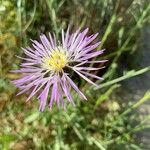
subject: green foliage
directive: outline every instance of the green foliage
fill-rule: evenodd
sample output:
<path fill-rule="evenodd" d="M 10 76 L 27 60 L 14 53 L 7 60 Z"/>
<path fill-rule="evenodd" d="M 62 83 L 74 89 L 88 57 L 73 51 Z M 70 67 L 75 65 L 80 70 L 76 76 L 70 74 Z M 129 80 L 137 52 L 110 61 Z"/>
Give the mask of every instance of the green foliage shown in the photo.
<path fill-rule="evenodd" d="M 150 5 L 147 1 L 133 0 L 88 0 L 84 1 L 78 0 L 16 0 L 0 0 L 0 113 L 1 120 L 0 129 L 0 149 L 8 150 L 9 149 L 46 149 L 58 150 L 62 149 L 67 150 L 78 150 L 82 149 L 89 150 L 105 150 L 109 149 L 120 150 L 129 149 L 138 150 L 143 149 L 143 145 L 138 143 L 135 137 L 137 132 L 150 127 L 146 123 L 150 120 L 150 115 L 141 120 L 135 110 L 145 102 L 150 99 L 150 94 L 148 91 L 138 102 L 130 103 L 123 103 L 118 100 L 122 97 L 116 93 L 120 86 L 120 82 L 126 79 L 148 72 L 150 68 L 146 67 L 142 69 L 138 67 L 128 71 L 124 70 L 120 70 L 120 66 L 128 64 L 127 59 L 124 63 L 124 56 L 135 55 L 139 45 L 139 39 L 141 31 L 146 23 L 149 23 L 150 18 L 149 14 L 150 10 Z M 20 61 L 14 56 L 23 54 L 19 47 L 28 45 L 31 38 L 36 39 L 41 33 L 56 32 L 58 39 L 62 28 L 66 29 L 69 23 L 73 31 L 79 27 L 84 28 L 89 27 L 91 34 L 98 32 L 100 33 L 98 38 L 102 40 L 99 49 L 106 48 L 106 54 L 100 59 L 110 59 L 104 72 L 94 72 L 98 75 L 103 75 L 104 79 L 103 83 L 97 82 L 101 88 L 94 88 L 86 84 L 83 86 L 84 82 L 78 80 L 78 84 L 83 83 L 79 86 L 86 94 L 88 98 L 88 102 L 84 102 L 80 101 L 78 96 L 74 93 L 75 102 L 78 106 L 74 107 L 68 104 L 66 111 L 54 107 L 52 111 L 46 110 L 42 113 L 38 111 L 38 101 L 34 100 L 25 104 L 26 95 L 15 97 L 16 91 L 10 81 L 17 78 L 21 75 L 13 75 L 10 71 L 19 67 Z"/>

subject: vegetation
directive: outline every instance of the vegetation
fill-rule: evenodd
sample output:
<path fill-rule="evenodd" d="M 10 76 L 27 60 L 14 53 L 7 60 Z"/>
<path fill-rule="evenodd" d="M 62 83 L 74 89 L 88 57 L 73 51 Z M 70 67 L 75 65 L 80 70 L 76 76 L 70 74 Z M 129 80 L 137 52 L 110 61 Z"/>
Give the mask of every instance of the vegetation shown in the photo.
<path fill-rule="evenodd" d="M 138 66 L 135 68 L 129 67 L 133 64 L 136 64 L 136 60 L 128 61 L 129 56 L 134 58 L 140 45 L 141 30 L 143 29 L 144 25 L 149 23 L 150 17 L 150 5 L 147 1 L 135 0 L 74 0 L 0 0 L 0 118 L 1 122 L 0 127 L 0 149 L 7 150 L 11 149 L 18 150 L 30 149 L 75 150 L 85 149 L 86 150 L 110 150 L 122 150 L 131 149 L 135 150 L 146 149 L 146 145 L 138 142 L 136 137 L 136 133 L 142 130 L 150 127 L 146 122 L 150 119 L 149 115 L 141 119 L 135 110 L 145 102 L 150 99 L 150 91 L 147 91 L 143 97 L 136 102 L 131 99 L 127 102 L 121 101 L 122 95 L 118 95 L 116 91 L 121 90 L 121 85 L 120 81 L 145 73 L 150 70 L 150 67 L 140 68 Z M 91 34 L 99 31 L 99 36 L 97 39 L 102 41 L 99 49 L 105 48 L 106 52 L 101 58 L 110 60 L 106 65 L 106 69 L 94 73 L 100 76 L 103 76 L 105 80 L 101 83 L 97 82 L 102 88 L 97 88 L 90 86 L 81 80 L 77 78 L 76 82 L 85 93 L 88 98 L 87 102 L 82 102 L 74 92 L 74 98 L 77 104 L 75 108 L 69 104 L 66 111 L 53 107 L 53 111 L 46 110 L 42 113 L 38 111 L 38 102 L 36 98 L 25 104 L 26 95 L 16 96 L 17 89 L 11 84 L 11 80 L 18 78 L 21 75 L 12 73 L 9 71 L 19 68 L 20 61 L 14 55 L 23 55 L 20 47 L 24 47 L 30 43 L 30 39 L 37 39 L 41 33 L 56 32 L 58 39 L 62 28 L 66 29 L 69 23 L 73 31 L 79 27 L 84 28 L 89 27 Z"/>

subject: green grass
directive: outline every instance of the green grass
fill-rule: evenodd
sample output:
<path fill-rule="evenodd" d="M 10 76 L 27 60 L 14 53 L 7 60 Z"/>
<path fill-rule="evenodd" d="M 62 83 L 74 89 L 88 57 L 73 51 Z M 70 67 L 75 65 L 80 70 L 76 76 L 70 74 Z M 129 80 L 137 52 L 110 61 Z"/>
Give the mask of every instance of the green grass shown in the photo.
<path fill-rule="evenodd" d="M 88 0 L 84 1 L 78 0 L 32 0 L 0 0 L 0 113 L 1 120 L 0 129 L 0 149 L 6 150 L 13 149 L 29 149 L 76 150 L 84 149 L 87 150 L 105 150 L 110 149 L 119 150 L 130 149 L 137 150 L 144 149 L 146 146 L 138 142 L 136 137 L 136 133 L 142 130 L 150 127 L 147 123 L 150 119 L 149 115 L 141 119 L 135 111 L 145 102 L 150 99 L 150 94 L 149 90 L 138 102 L 133 103 L 131 98 L 128 102 L 120 102 L 121 96 L 117 94 L 116 90 L 121 90 L 121 81 L 148 72 L 150 69 L 149 67 L 141 68 L 138 67 L 128 71 L 120 69 L 121 64 L 129 62 L 123 62 L 125 56 L 136 55 L 140 42 L 141 31 L 145 24 L 149 23 L 150 18 L 149 14 L 150 10 L 150 5 L 146 1 L 134 0 L 104 0 Z M 97 82 L 101 88 L 95 88 L 84 82 L 79 80 L 81 89 L 85 92 L 88 98 L 88 102 L 82 102 L 77 95 L 73 93 L 76 105 L 78 106 L 74 107 L 69 104 L 66 111 L 59 109 L 55 106 L 51 112 L 47 109 L 42 113 L 38 111 L 38 102 L 36 98 L 29 103 L 25 103 L 26 95 L 16 97 L 16 88 L 11 84 L 11 80 L 18 78 L 20 75 L 14 75 L 8 71 L 19 68 L 20 61 L 14 55 L 22 55 L 21 46 L 30 45 L 30 39 L 38 39 L 40 33 L 56 32 L 57 37 L 60 38 L 60 33 L 62 28 L 66 29 L 69 23 L 72 31 L 79 27 L 84 28 L 89 27 L 90 34 L 100 32 L 98 39 L 103 41 L 98 49 L 107 48 L 105 53 L 101 58 L 109 59 L 106 69 L 103 71 L 95 73 L 104 77 L 103 83 Z M 122 74 L 118 72 L 121 70 Z"/>

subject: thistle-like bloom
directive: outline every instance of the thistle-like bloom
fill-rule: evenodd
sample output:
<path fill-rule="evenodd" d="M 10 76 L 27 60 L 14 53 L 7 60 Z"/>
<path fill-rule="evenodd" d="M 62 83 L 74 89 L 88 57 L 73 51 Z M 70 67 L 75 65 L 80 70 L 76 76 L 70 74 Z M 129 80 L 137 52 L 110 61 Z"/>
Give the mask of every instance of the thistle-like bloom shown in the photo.
<path fill-rule="evenodd" d="M 52 36 L 49 32 L 49 39 L 45 35 L 41 35 L 40 38 L 41 42 L 35 41 L 37 40 L 32 40 L 32 48 L 28 47 L 24 49 L 22 48 L 26 56 L 25 58 L 19 57 L 24 60 L 19 70 L 13 71 L 17 73 L 22 73 L 23 77 L 12 82 L 21 90 L 18 95 L 28 91 L 30 91 L 29 98 L 28 96 L 27 101 L 36 94 L 38 97 L 40 104 L 39 110 L 43 111 L 47 103 L 51 109 L 54 102 L 59 106 L 62 105 L 65 109 L 64 97 L 69 102 L 74 104 L 73 99 L 71 93 L 71 87 L 80 95 L 80 97 L 86 100 L 85 96 L 79 89 L 69 76 L 71 71 L 72 70 L 81 77 L 88 82 L 94 85 L 97 85 L 88 78 L 89 77 L 95 78 L 101 80 L 102 78 L 88 72 L 91 71 L 100 69 L 102 68 L 86 67 L 91 63 L 102 63 L 106 60 L 96 61 L 92 61 L 91 59 L 103 53 L 103 50 L 94 51 L 100 43 L 91 44 L 98 34 L 90 35 L 92 36 L 87 36 L 88 29 L 86 29 L 82 32 L 79 30 L 72 34 L 69 33 L 69 27 L 66 33 L 62 30 L 62 38 L 61 42 L 56 42 L 55 34 Z"/>

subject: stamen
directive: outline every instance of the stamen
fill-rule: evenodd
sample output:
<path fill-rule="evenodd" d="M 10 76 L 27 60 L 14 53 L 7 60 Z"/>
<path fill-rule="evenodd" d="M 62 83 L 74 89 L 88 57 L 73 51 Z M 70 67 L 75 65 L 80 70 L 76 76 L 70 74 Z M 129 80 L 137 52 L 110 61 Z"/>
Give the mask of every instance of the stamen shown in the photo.
<path fill-rule="evenodd" d="M 43 61 L 42 67 L 45 69 L 54 71 L 58 72 L 62 70 L 67 64 L 68 63 L 68 59 L 67 55 L 68 57 L 66 50 L 63 49 L 59 47 L 59 48 L 51 52 L 50 56 L 48 56 L 44 57 L 42 61 Z"/>

